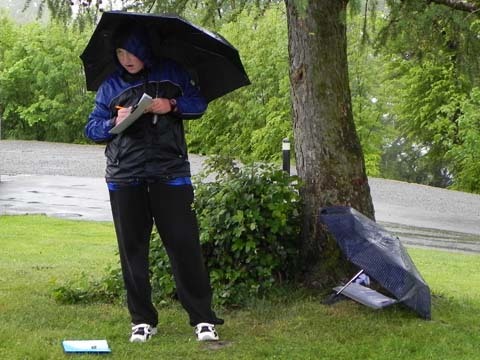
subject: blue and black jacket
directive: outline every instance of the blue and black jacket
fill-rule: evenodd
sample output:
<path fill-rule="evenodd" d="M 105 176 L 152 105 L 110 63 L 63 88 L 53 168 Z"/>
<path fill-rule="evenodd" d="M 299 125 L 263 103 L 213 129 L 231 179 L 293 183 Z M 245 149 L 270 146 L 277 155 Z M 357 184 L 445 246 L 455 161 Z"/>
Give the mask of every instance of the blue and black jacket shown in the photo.
<path fill-rule="evenodd" d="M 95 106 L 85 128 L 85 135 L 94 142 L 107 143 L 105 153 L 107 161 L 106 170 L 106 182 L 122 183 L 126 184 L 146 180 L 170 181 L 174 179 L 190 176 L 190 167 L 184 133 L 183 119 L 192 119 L 201 117 L 206 110 L 207 104 L 186 70 L 171 60 L 163 59 L 154 63 L 145 50 L 145 46 L 134 36 L 123 47 L 143 61 L 146 66 L 140 73 L 132 75 L 120 68 L 106 79 L 100 87 L 96 95 Z M 153 98 L 160 97 L 176 100 L 176 110 L 167 114 L 157 115 L 157 121 L 153 121 L 154 115 L 150 113 L 144 114 L 122 133 L 115 135 L 108 133 L 113 127 L 116 114 L 116 106 L 128 107 L 136 104 L 145 92 Z"/>

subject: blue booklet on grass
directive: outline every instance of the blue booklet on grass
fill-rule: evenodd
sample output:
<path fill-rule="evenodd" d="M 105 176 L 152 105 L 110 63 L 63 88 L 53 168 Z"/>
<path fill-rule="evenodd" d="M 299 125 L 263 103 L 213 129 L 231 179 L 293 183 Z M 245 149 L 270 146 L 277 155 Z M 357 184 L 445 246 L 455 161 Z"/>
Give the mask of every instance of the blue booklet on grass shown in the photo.
<path fill-rule="evenodd" d="M 111 349 L 110 349 L 106 340 L 65 340 L 61 342 L 65 353 L 111 353 Z"/>

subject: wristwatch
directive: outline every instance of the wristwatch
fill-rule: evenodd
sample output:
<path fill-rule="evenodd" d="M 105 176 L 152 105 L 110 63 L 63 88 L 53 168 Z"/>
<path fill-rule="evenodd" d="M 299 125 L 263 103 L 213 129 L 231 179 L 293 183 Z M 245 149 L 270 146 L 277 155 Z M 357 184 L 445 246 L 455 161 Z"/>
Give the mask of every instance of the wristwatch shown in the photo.
<path fill-rule="evenodd" d="M 172 98 L 173 99 L 169 99 L 169 101 L 171 109 L 170 111 L 172 112 L 176 112 L 177 110 L 177 103 L 176 99 Z"/>

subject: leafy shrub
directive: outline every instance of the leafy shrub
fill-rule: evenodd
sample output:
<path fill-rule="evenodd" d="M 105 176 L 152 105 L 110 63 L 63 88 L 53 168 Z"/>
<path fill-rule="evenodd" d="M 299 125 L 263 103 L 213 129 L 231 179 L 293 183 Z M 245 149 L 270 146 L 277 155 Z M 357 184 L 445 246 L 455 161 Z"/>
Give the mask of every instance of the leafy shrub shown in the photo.
<path fill-rule="evenodd" d="M 297 269 L 296 262 L 299 248 L 300 216 L 299 178 L 289 176 L 281 170 L 276 169 L 270 164 L 254 164 L 239 168 L 235 167 L 232 162 L 219 158 L 212 158 L 207 165 L 206 173 L 201 176 L 202 181 L 196 189 L 196 200 L 195 204 L 201 233 L 201 242 L 214 289 L 216 290 L 217 302 L 224 303 L 240 303 L 253 296 L 265 294 L 275 283 L 292 277 Z M 204 180 L 215 173 L 215 181 L 209 182 Z"/>
<path fill-rule="evenodd" d="M 80 304 L 100 302 L 116 303 L 122 296 L 125 293 L 123 284 L 123 280 L 120 268 L 110 268 L 109 266 L 104 277 L 99 280 L 92 280 L 87 274 L 82 273 L 75 279 L 70 280 L 65 284 L 54 288 L 53 292 L 53 296 L 56 301 L 63 304 Z"/>
<path fill-rule="evenodd" d="M 200 239 L 206 263 L 209 270 L 216 303 L 224 305 L 243 304 L 248 299 L 266 294 L 277 284 L 293 278 L 298 268 L 297 263 L 299 245 L 298 236 L 300 229 L 300 210 L 299 183 L 297 177 L 292 177 L 268 164 L 256 164 L 237 168 L 231 160 L 219 158 L 211 158 L 206 165 L 206 171 L 197 178 L 195 207 L 200 228 Z M 157 232 L 151 234 L 150 259 L 150 267 L 154 301 L 158 303 L 175 296 L 175 286 L 171 274 L 171 268 L 167 255 Z M 97 300 L 103 293 L 110 302 L 113 296 L 111 291 L 116 289 L 118 297 L 123 294 L 120 271 L 112 271 L 102 282 L 92 282 L 89 290 L 72 289 L 67 286 L 55 289 L 57 299 L 76 302 L 87 299 Z"/>

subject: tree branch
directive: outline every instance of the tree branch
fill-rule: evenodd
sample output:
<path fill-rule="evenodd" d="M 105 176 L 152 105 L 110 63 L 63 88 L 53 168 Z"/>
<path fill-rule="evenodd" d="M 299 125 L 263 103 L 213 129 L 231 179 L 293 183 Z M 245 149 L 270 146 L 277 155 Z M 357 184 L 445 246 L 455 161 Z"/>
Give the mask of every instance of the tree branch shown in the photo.
<path fill-rule="evenodd" d="M 441 5 L 444 5 L 453 9 L 472 13 L 475 12 L 480 11 L 480 6 L 476 1 L 472 2 L 473 1 L 451 0 L 427 0 L 428 3 L 433 3 Z"/>

